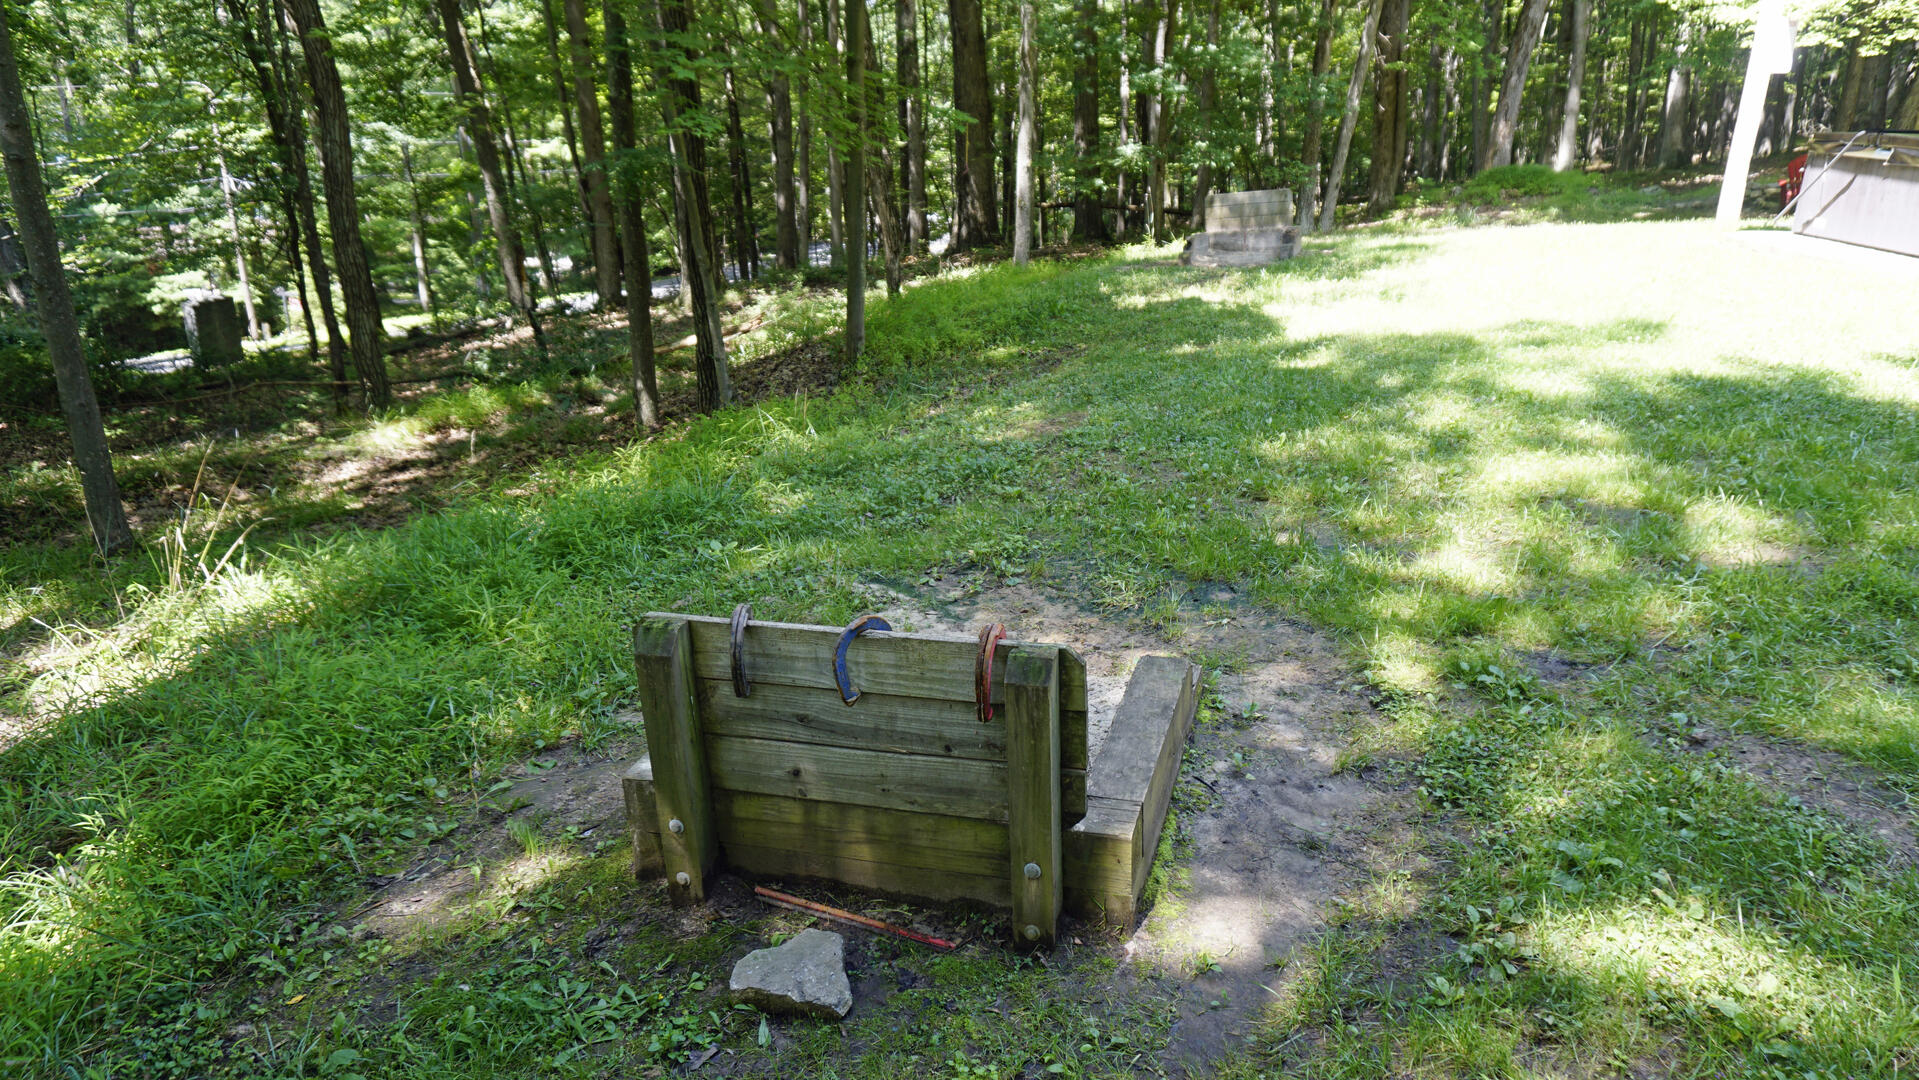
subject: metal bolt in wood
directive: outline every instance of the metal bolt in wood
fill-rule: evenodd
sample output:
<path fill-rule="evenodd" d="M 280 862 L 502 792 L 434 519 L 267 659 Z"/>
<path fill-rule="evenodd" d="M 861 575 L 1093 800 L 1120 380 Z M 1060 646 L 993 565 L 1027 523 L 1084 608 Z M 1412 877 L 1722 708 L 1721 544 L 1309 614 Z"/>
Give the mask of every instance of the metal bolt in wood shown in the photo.
<path fill-rule="evenodd" d="M 676 818 L 669 821 L 668 827 L 671 832 L 677 835 L 683 833 L 685 827 L 683 822 Z"/>
<path fill-rule="evenodd" d="M 1041 876 L 1042 872 L 1041 868 L 1037 863 L 1029 862 L 1024 866 L 1024 871 L 1026 878 L 1036 880 Z"/>

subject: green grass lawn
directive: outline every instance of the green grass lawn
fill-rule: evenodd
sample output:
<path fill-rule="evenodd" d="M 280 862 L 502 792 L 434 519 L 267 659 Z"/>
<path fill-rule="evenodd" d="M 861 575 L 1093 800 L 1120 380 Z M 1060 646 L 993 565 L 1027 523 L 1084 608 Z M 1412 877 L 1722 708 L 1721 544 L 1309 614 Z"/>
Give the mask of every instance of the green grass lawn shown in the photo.
<path fill-rule="evenodd" d="M 501 772 L 543 747 L 631 740 L 632 680 L 621 627 L 649 608 L 721 613 L 750 598 L 757 617 L 833 623 L 858 615 L 873 582 L 1021 580 L 1164 633 L 1181 597 L 1207 582 L 1336 636 L 1379 700 L 1382 722 L 1351 734 L 1349 759 L 1418 794 L 1427 870 L 1396 888 L 1357 891 L 1297 958 L 1261 1029 L 1212 1065 L 1220 1076 L 1909 1075 L 1919 1061 L 1919 873 L 1909 811 L 1893 841 L 1756 779 L 1705 746 L 1763 737 L 1859 764 L 1890 794 L 1919 791 L 1919 279 L 1781 255 L 1695 222 L 1460 230 L 1386 227 L 1312 243 L 1306 259 L 1260 271 L 1178 269 L 1163 251 L 953 273 L 873 304 L 866 364 L 835 394 L 740 407 L 629 448 L 580 451 L 451 493 L 446 507 L 379 530 L 260 524 L 219 573 L 170 581 L 160 543 L 103 571 L 72 546 L 38 542 L 0 549 L 0 629 L 11 653 L 0 705 L 0 1058 L 29 1075 L 599 1076 L 680 1063 L 688 1046 L 722 1045 L 778 1075 L 1132 1076 L 1167 1022 L 1145 996 L 1110 1005 L 1085 987 L 1112 974 L 1111 949 L 1044 966 L 979 946 L 952 957 L 883 954 L 917 986 L 844 1030 L 802 1024 L 772 1032 L 722 1002 L 726 955 L 782 922 L 686 928 L 653 909 L 613 952 L 589 957 L 578 936 L 660 897 L 630 883 L 618 843 L 562 837 L 466 920 L 404 944 L 351 929 L 366 884 L 478 814 Z M 412 438 L 451 418 L 551 401 L 551 385 L 448 395 L 354 437 Z M 224 518 L 210 563 L 258 511 Z"/>

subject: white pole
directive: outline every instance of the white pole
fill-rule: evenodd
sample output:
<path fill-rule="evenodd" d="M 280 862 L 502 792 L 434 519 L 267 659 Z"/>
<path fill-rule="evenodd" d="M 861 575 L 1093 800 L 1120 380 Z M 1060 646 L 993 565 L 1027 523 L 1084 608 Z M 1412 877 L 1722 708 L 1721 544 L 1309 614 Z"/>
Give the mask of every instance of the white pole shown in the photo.
<path fill-rule="evenodd" d="M 1761 0 L 1758 10 L 1755 31 L 1716 212 L 1716 223 L 1722 227 L 1735 228 L 1739 222 L 1753 153 L 1771 74 L 1790 71 L 1792 51 L 1792 30 L 1785 21 L 1780 0 Z"/>

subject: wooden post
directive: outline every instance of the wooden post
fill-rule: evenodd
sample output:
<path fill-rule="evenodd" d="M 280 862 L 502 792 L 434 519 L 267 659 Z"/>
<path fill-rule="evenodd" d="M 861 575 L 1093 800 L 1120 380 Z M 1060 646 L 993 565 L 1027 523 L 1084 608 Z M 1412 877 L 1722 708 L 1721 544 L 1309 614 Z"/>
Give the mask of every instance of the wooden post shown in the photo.
<path fill-rule="evenodd" d="M 1021 947 L 1050 947 L 1054 942 L 1062 895 L 1062 846 L 1060 822 L 1060 763 L 1058 649 L 1020 648 L 1011 651 L 1006 672 L 1008 817 L 1013 937 Z"/>
<path fill-rule="evenodd" d="M 665 828 L 660 835 L 660 853 L 666 874 L 669 896 L 675 907 L 701 902 L 706 896 L 705 879 L 716 858 L 717 848 L 692 660 L 692 637 L 684 619 L 645 619 L 635 627 L 634 651 L 644 722 L 653 771 L 658 819 Z"/>

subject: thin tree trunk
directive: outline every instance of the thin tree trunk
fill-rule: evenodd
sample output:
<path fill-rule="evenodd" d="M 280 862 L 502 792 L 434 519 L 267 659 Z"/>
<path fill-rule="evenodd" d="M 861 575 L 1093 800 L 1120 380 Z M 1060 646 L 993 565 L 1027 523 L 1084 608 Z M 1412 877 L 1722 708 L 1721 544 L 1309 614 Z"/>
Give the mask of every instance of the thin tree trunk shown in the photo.
<path fill-rule="evenodd" d="M 1571 168 L 1577 160 L 1577 138 L 1582 89 L 1586 70 L 1586 60 L 1590 26 L 1592 0 L 1572 0 L 1571 43 L 1567 83 L 1554 157 L 1552 163 L 1553 171 L 1562 172 Z"/>
<path fill-rule="evenodd" d="M 316 0 L 281 0 L 299 33 L 318 123 L 317 142 L 322 158 L 322 181 L 337 268 L 346 309 L 350 354 L 370 408 L 383 408 L 391 401 L 383 353 L 383 324 L 360 230 L 360 216 L 354 179 L 349 118 L 329 35 Z"/>
<path fill-rule="evenodd" d="M 745 153 L 744 138 L 734 68 L 729 64 L 723 71 L 723 87 L 727 97 L 727 127 L 728 157 L 733 223 L 733 244 L 738 280 L 744 283 L 756 277 L 758 258 L 751 212 L 750 175 Z"/>
<path fill-rule="evenodd" d="M 1477 171 L 1489 151 L 1493 79 L 1487 60 L 1499 52 L 1503 38 L 1503 0 L 1487 0 L 1483 11 L 1484 17 L 1486 48 L 1475 60 L 1472 87 L 1471 170 Z"/>
<path fill-rule="evenodd" d="M 1075 160 L 1074 165 L 1075 194 L 1073 232 L 1074 238 L 1083 242 L 1105 242 L 1111 238 L 1104 217 L 1099 208 L 1100 198 L 1097 158 L 1099 150 L 1099 43 L 1098 27 L 1099 0 L 1079 0 L 1074 37 L 1075 61 L 1073 71 Z"/>
<path fill-rule="evenodd" d="M 845 172 L 840 149 L 830 130 L 826 140 L 827 152 L 827 169 L 829 244 L 829 263 L 836 267 L 844 265 L 846 258 L 846 225 Z M 843 63 L 843 47 L 838 0 L 825 0 L 823 11 L 828 49 L 836 69 Z"/>
<path fill-rule="evenodd" d="M 812 261 L 812 228 L 813 202 L 811 197 L 813 136 L 810 110 L 807 106 L 811 83 L 806 74 L 807 69 L 802 67 L 802 83 L 800 89 L 801 106 L 797 128 L 797 185 L 795 193 L 795 217 L 802 265 L 810 266 Z M 797 22 L 800 38 L 800 55 L 811 59 L 813 47 L 813 32 L 807 0 L 797 0 Z"/>
<path fill-rule="evenodd" d="M 955 124 L 956 191 L 958 196 L 957 247 L 964 248 L 991 246 L 998 238 L 998 195 L 994 181 L 994 149 L 992 92 L 988 72 L 981 0 L 949 0 L 955 109 L 966 117 Z"/>
<path fill-rule="evenodd" d="M 250 281 L 250 273 L 240 221 L 233 195 L 234 181 L 229 171 L 224 150 L 220 149 L 216 154 L 219 171 L 223 202 L 234 252 L 237 279 L 248 330 L 248 337 L 255 340 L 263 339 Z M 213 132 L 214 140 L 219 141 L 217 126 Z"/>
<path fill-rule="evenodd" d="M 610 179 L 621 230 L 631 386 L 638 428 L 649 431 L 659 428 L 660 418 L 651 306 L 652 297 L 650 253 L 643 212 L 643 194 L 633 158 L 637 144 L 631 47 L 624 17 L 614 0 L 606 0 L 602 8 L 608 64 L 608 110 L 616 161 Z"/>
<path fill-rule="evenodd" d="M 774 163 L 773 190 L 775 209 L 776 262 L 780 268 L 790 270 L 800 267 L 801 245 L 796 206 L 791 95 L 788 78 L 783 69 L 775 67 L 769 75 L 766 91 L 770 138 Z M 779 23 L 776 0 L 758 0 L 758 26 L 762 37 L 782 53 L 783 29 Z"/>
<path fill-rule="evenodd" d="M 409 192 L 409 215 L 414 263 L 416 275 L 416 294 L 423 313 L 437 321 L 428 265 L 423 210 L 411 158 L 410 145 L 401 142 L 403 173 Z"/>
<path fill-rule="evenodd" d="M 1018 118 L 1013 257 L 1016 265 L 1029 263 L 1034 245 L 1034 200 L 1037 145 L 1037 17 L 1033 0 L 1022 0 L 1019 11 L 1020 23 L 1018 65 Z"/>
<path fill-rule="evenodd" d="M 35 303 L 51 363 L 81 485 L 89 525 L 98 550 L 107 555 L 129 544 L 132 538 L 123 507 L 66 277 L 61 263 L 58 241 L 35 149 L 28 104 L 23 91 L 6 6 L 0 4 L 0 156 L 4 156 L 9 191 L 32 284 Z"/>
<path fill-rule="evenodd" d="M 1166 0 L 1163 16 L 1159 21 L 1155 35 L 1154 60 L 1162 81 L 1158 93 L 1153 95 L 1150 108 L 1150 125 L 1153 141 L 1152 179 L 1150 193 L 1153 237 L 1156 242 L 1164 243 L 1167 239 L 1165 219 L 1167 163 L 1166 153 L 1170 140 L 1171 110 L 1166 100 L 1165 73 L 1170 50 L 1177 33 L 1178 0 Z"/>
<path fill-rule="evenodd" d="M 856 6 L 846 20 L 847 39 L 845 55 L 849 118 L 853 135 L 844 179 L 845 225 L 849 259 L 847 270 L 846 315 L 843 340 L 845 362 L 850 367 L 856 364 L 862 355 L 865 337 L 865 286 L 866 253 L 865 232 L 866 90 L 865 83 L 867 23 L 864 0 L 848 0 Z"/>
<path fill-rule="evenodd" d="M 672 65 L 664 55 L 657 58 L 654 82 L 663 89 L 661 99 L 672 162 L 677 220 L 683 253 L 681 278 L 692 305 L 696 343 L 696 378 L 698 409 L 709 413 L 732 403 L 733 394 L 721 321 L 718 258 L 712 242 L 704 140 L 685 119 L 697 115 L 701 107 L 698 81 L 685 75 L 697 57 L 689 53 Z M 659 0 L 656 10 L 663 48 L 679 49 L 691 19 L 690 0 Z"/>
<path fill-rule="evenodd" d="M 265 35 L 255 33 L 253 14 L 244 0 L 225 0 L 231 23 L 237 28 L 244 52 L 253 70 L 269 125 L 269 133 L 279 154 L 281 175 L 278 182 L 304 250 L 318 305 L 310 301 L 303 285 L 301 295 L 302 312 L 310 326 L 313 308 L 319 306 L 327 333 L 329 371 L 337 410 L 346 408 L 346 347 L 340 332 L 332 298 L 332 290 L 320 240 L 306 152 L 306 132 L 291 55 L 282 32 L 281 14 L 270 0 L 259 10 Z M 278 58 L 268 49 L 267 41 L 280 42 Z M 163 235 L 170 240 L 171 228 L 166 226 Z"/>
<path fill-rule="evenodd" d="M 1548 5 L 1546 0 L 1524 0 L 1518 24 L 1508 45 L 1503 79 L 1489 134 L 1490 144 L 1480 162 L 1481 169 L 1511 165 L 1518 118 L 1528 71 L 1542 32 Z"/>
<path fill-rule="evenodd" d="M 573 91 L 577 110 L 582 172 L 590 218 L 592 251 L 595 267 L 596 289 L 601 309 L 610 309 L 620 298 L 621 271 L 611 199 L 605 166 L 605 141 L 598 99 L 593 44 L 585 17 L 584 0 L 562 0 L 569 40 Z"/>
<path fill-rule="evenodd" d="M 895 0 L 896 65 L 900 95 L 900 121 L 905 139 L 903 161 L 906 208 L 905 220 L 907 251 L 916 255 L 925 251 L 928 240 L 926 212 L 927 207 L 925 182 L 926 154 L 925 125 L 918 31 L 917 0 Z"/>
<path fill-rule="evenodd" d="M 871 140 L 865 148 L 867 153 L 865 171 L 868 205 L 878 231 L 888 296 L 898 295 L 903 283 L 904 232 L 893 189 L 894 174 L 891 154 L 885 140 Z M 880 70 L 880 66 L 869 14 L 865 5 L 861 4 L 855 8 L 863 25 L 862 34 L 866 54 L 864 71 Z M 873 105 L 874 88 L 868 85 L 864 115 L 869 119 L 875 112 Z"/>
<path fill-rule="evenodd" d="M 1198 100 L 1200 133 L 1203 139 L 1212 129 L 1217 92 L 1218 44 L 1220 0 L 1213 0 L 1209 10 L 1207 29 L 1207 57 L 1199 76 Z M 1190 225 L 1196 231 L 1203 231 L 1206 226 L 1206 204 L 1213 186 L 1213 168 L 1210 158 L 1202 158 L 1196 168 Z"/>
<path fill-rule="evenodd" d="M 1133 125 L 1131 104 L 1133 97 L 1131 73 L 1133 58 L 1129 53 L 1132 0 L 1117 0 L 1119 8 L 1118 56 L 1117 141 L 1123 152 L 1144 136 Z M 1116 175 L 1116 194 L 1119 207 L 1116 217 L 1117 233 L 1122 236 L 1126 234 L 1128 226 L 1127 211 L 1129 196 L 1133 195 L 1130 174 L 1122 165 Z"/>
<path fill-rule="evenodd" d="M 1331 43 L 1334 29 L 1337 0 L 1322 0 L 1315 31 L 1307 125 L 1304 134 L 1302 161 L 1304 174 L 1301 184 L 1297 219 L 1303 232 L 1313 231 L 1319 187 L 1319 173 L 1323 151 L 1323 129 L 1326 105 L 1322 99 L 1324 78 L 1330 65 Z"/>
<path fill-rule="evenodd" d="M 1385 0 L 1370 0 L 1359 37 L 1359 51 L 1349 80 L 1331 167 L 1327 176 L 1324 201 L 1320 209 L 1318 230 L 1324 232 L 1332 229 L 1341 184 L 1357 122 L 1362 89 L 1371 64 L 1377 29 Z"/>
<path fill-rule="evenodd" d="M 548 347 L 525 276 L 523 245 L 512 217 L 512 202 L 495 141 L 491 114 L 478 75 L 475 58 L 463 20 L 459 0 L 436 0 L 454 76 L 456 96 L 465 107 L 464 128 L 481 175 L 487 219 L 495 238 L 495 250 L 510 305 L 528 322 L 543 360 L 549 357 Z"/>

